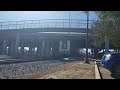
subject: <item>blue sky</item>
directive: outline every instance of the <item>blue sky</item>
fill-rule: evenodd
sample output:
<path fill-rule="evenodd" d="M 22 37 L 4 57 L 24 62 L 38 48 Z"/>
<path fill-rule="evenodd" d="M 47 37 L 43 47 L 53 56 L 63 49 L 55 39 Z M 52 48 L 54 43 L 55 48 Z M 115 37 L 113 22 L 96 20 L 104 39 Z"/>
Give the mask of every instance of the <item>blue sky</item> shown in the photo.
<path fill-rule="evenodd" d="M 27 20 L 33 20 L 48 19 L 69 19 L 69 11 L 0 11 L 0 22 L 11 21 Z M 70 11 L 70 18 L 73 19 L 82 19 L 86 20 L 86 15 L 87 14 L 83 13 L 83 11 Z M 98 18 L 96 14 L 92 11 L 90 11 L 90 16 L 89 16 L 91 21 L 92 20 L 94 19 L 95 20 Z"/>

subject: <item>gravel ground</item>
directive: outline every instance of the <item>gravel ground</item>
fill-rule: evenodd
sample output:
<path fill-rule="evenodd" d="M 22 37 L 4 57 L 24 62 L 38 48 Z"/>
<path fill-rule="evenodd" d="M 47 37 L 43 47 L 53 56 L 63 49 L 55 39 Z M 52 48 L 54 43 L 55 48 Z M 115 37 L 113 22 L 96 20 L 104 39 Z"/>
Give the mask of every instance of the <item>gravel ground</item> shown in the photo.
<path fill-rule="evenodd" d="M 16 79 L 23 78 L 25 76 L 32 75 L 34 73 L 42 71 L 47 70 L 56 66 L 61 65 L 69 62 L 59 61 L 51 60 L 49 61 L 42 61 L 28 62 L 14 64 L 0 65 L 0 79 Z"/>
<path fill-rule="evenodd" d="M 78 61 L 75 62 L 69 63 L 63 65 L 59 65 L 61 66 L 55 68 L 51 68 L 50 70 L 45 71 L 36 73 L 30 76 L 26 77 L 26 79 L 95 79 L 95 73 L 94 69 L 95 70 L 93 61 L 90 65 L 88 64 L 80 64 L 80 62 Z"/>

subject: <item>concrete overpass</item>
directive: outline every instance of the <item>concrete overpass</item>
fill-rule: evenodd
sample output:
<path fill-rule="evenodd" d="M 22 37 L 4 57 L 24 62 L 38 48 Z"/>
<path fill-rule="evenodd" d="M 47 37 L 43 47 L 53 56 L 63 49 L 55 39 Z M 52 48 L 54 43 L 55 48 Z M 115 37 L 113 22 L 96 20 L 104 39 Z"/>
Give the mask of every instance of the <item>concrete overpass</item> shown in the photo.
<path fill-rule="evenodd" d="M 85 48 L 86 38 L 86 24 L 84 20 L 83 23 L 79 23 L 82 21 L 78 20 L 70 20 L 72 21 L 66 20 L 38 20 L 34 21 L 28 20 L 30 21 L 25 21 L 7 22 L 1 22 L 0 25 L 0 54 L 5 55 L 7 55 L 18 58 L 21 57 L 27 58 L 26 57 L 32 58 L 55 57 L 53 56 L 58 57 L 62 55 L 63 54 L 70 54 L 74 53 L 74 49 L 77 47 L 81 48 Z M 92 30 L 90 28 L 89 31 L 89 41 L 92 37 L 92 33 L 91 35 Z M 25 50 L 25 47 L 30 48 L 27 50 Z M 30 23 L 31 22 L 33 23 Z"/>

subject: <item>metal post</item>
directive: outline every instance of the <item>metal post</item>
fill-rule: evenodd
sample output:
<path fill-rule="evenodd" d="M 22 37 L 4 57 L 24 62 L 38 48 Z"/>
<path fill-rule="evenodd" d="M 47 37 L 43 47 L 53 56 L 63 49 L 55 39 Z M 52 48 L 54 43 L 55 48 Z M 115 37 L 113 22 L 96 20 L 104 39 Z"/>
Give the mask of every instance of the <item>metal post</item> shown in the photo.
<path fill-rule="evenodd" d="M 89 63 L 88 58 L 88 31 L 89 19 L 89 11 L 87 11 L 87 25 L 86 38 L 86 58 L 85 63 Z"/>

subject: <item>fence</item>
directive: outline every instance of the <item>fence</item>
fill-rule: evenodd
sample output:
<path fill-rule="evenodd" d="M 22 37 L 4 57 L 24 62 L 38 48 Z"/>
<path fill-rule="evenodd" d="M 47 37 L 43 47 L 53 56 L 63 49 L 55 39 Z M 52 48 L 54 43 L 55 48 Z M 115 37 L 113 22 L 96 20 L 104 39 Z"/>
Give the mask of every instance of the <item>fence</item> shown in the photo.
<path fill-rule="evenodd" d="M 0 22 L 0 30 L 16 29 L 33 28 L 86 28 L 87 26 L 87 20 L 83 20 L 73 19 L 43 19 L 39 20 L 31 20 L 17 21 L 12 21 L 4 22 Z M 89 20 L 89 27 L 90 29 L 93 21 L 93 20 Z"/>

